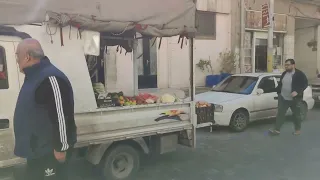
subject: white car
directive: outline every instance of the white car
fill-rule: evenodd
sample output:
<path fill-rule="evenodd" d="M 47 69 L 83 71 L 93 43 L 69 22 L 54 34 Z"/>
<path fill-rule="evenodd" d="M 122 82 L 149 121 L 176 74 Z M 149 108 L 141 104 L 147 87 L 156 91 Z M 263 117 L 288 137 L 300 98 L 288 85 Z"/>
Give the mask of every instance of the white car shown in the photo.
<path fill-rule="evenodd" d="M 213 87 L 211 91 L 196 95 L 195 100 L 198 101 L 205 101 L 214 105 L 215 106 L 214 117 L 215 125 L 222 126 L 229 126 L 236 131 L 243 131 L 247 127 L 248 123 L 253 121 L 272 118 L 276 117 L 278 104 L 278 96 L 276 92 L 274 92 L 280 79 L 281 74 L 261 73 L 249 73 L 245 74 L 237 74 L 228 77 L 217 85 Z M 310 86 L 304 91 L 303 104 L 301 108 L 301 115 L 304 120 L 308 110 L 313 108 L 315 102 L 312 96 L 312 90 Z M 292 113 L 290 109 L 288 111 L 288 115 Z"/>

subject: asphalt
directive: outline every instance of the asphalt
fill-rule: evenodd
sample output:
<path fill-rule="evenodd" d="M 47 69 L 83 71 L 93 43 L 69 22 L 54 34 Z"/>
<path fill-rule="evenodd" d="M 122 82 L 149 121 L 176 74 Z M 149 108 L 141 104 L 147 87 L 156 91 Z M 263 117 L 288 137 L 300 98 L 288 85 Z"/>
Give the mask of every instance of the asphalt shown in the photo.
<path fill-rule="evenodd" d="M 143 161 L 142 167 L 137 176 L 136 180 L 237 180 L 320 180 L 320 137 L 320 108 L 316 108 L 308 113 L 308 118 L 303 124 L 303 133 L 299 136 L 292 136 L 293 127 L 292 123 L 288 121 L 283 127 L 281 135 L 276 137 L 271 137 L 267 135 L 268 128 L 272 127 L 274 120 L 267 120 L 257 123 L 252 124 L 245 132 L 239 133 L 233 133 L 226 129 L 216 129 L 211 133 L 206 129 L 199 130 L 197 134 L 197 148 L 193 149 L 184 147 L 179 148 L 178 151 L 160 156 L 152 160 L 148 159 Z M 90 165 L 82 161 L 79 161 L 72 164 L 72 180 L 96 180 L 101 179 Z"/>
<path fill-rule="evenodd" d="M 290 121 L 284 125 L 280 136 L 276 137 L 270 137 L 267 132 L 268 128 L 272 127 L 274 120 L 267 120 L 251 125 L 244 133 L 232 133 L 226 129 L 219 129 L 211 133 L 202 130 L 198 132 L 197 137 L 198 143 L 196 149 L 191 149 L 183 148 L 176 152 L 171 154 L 165 155 L 156 162 L 151 162 L 140 171 L 138 179 L 143 180 L 193 180 L 197 179 L 202 180 L 320 180 L 320 144 L 319 139 L 320 131 L 320 109 L 317 108 L 308 113 L 308 120 L 303 123 L 303 134 L 299 136 L 292 136 L 293 126 Z"/>

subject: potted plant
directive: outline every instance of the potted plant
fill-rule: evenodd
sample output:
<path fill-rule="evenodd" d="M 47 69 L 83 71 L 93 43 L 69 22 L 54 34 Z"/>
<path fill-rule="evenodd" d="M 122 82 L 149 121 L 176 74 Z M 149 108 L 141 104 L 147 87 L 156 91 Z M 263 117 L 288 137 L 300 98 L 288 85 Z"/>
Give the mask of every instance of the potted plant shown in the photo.
<path fill-rule="evenodd" d="M 221 81 L 232 74 L 234 71 L 236 67 L 236 62 L 237 54 L 231 51 L 227 50 L 224 51 L 219 54 L 220 69 L 221 67 L 220 74 L 221 72 L 221 77 L 220 81 Z"/>
<path fill-rule="evenodd" d="M 212 87 L 212 86 L 217 84 L 227 77 L 231 75 L 235 69 L 236 65 L 236 62 L 237 54 L 227 50 L 224 51 L 219 53 L 219 56 L 218 61 L 220 64 L 220 74 L 214 74 L 214 73 L 211 60 L 210 59 L 208 60 L 201 59 L 196 65 L 202 72 L 206 73 L 210 73 L 210 74 L 206 76 L 206 86 L 208 87 Z"/>
<path fill-rule="evenodd" d="M 206 76 L 206 87 L 212 87 L 212 86 L 217 84 L 219 82 L 220 76 L 218 75 L 214 75 L 214 71 L 212 65 L 212 61 L 211 63 L 210 56 L 208 60 L 200 59 L 200 60 L 196 65 L 201 71 L 209 75 Z"/>

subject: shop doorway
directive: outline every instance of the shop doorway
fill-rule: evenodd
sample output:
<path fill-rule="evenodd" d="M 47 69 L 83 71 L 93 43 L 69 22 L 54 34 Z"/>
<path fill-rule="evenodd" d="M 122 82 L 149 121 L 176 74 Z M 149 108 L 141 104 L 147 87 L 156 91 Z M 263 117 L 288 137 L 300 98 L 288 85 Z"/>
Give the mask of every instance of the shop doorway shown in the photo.
<path fill-rule="evenodd" d="M 253 32 L 252 44 L 253 49 L 252 54 L 252 72 L 267 72 L 268 60 L 267 62 L 268 41 L 268 33 L 266 32 Z M 283 58 L 282 60 L 283 54 L 283 50 L 282 52 L 283 46 L 283 39 L 284 35 L 280 33 L 274 33 L 273 42 L 273 69 L 275 70 L 280 69 L 282 68 L 282 64 Z"/>
<path fill-rule="evenodd" d="M 255 71 L 258 72 L 267 72 L 267 47 L 268 49 L 267 43 L 267 39 L 256 39 L 255 48 Z"/>
<path fill-rule="evenodd" d="M 157 88 L 157 57 L 156 38 L 150 39 L 146 37 L 142 39 L 142 55 L 139 66 L 140 66 L 139 70 L 138 83 L 138 88 L 141 89 L 153 88 Z"/>

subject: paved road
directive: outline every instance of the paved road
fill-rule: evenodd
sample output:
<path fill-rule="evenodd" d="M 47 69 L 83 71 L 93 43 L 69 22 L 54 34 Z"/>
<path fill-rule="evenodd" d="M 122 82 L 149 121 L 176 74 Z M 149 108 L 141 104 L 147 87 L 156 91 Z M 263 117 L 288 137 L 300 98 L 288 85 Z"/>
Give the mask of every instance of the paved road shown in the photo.
<path fill-rule="evenodd" d="M 161 156 L 156 160 L 144 162 L 143 166 L 138 175 L 137 179 L 142 180 L 193 180 L 197 179 L 202 180 L 319 180 L 320 174 L 320 129 L 320 107 L 309 113 L 308 119 L 303 125 L 303 133 L 300 137 L 291 135 L 293 125 L 289 122 L 285 124 L 281 136 L 277 137 L 269 137 L 266 132 L 268 128 L 272 126 L 272 120 L 266 121 L 252 125 L 244 133 L 231 133 L 225 129 L 215 130 L 212 134 L 204 130 L 198 132 L 197 145 L 197 149 L 181 148 L 176 152 Z M 89 165 L 84 163 L 76 163 L 72 173 L 75 180 L 99 180 L 94 175 L 95 173 Z"/>
<path fill-rule="evenodd" d="M 293 125 L 288 121 L 284 126 L 281 136 L 277 137 L 271 137 L 267 136 L 267 129 L 272 126 L 272 120 L 262 122 L 251 125 L 247 131 L 242 133 L 231 133 L 225 129 L 215 130 L 212 134 L 204 130 L 198 132 L 198 139 L 197 149 L 181 148 L 176 152 L 161 156 L 155 161 L 146 161 L 138 175 L 137 179 L 142 180 L 193 180 L 197 179 L 202 180 L 319 180 L 320 174 L 320 144 L 319 140 L 320 134 L 320 109 L 318 108 L 309 113 L 308 119 L 303 125 L 303 133 L 300 137 L 291 135 Z M 95 173 L 89 173 L 90 167 L 83 165 L 82 170 L 73 172 L 80 177 L 91 180 L 98 179 L 91 176 Z"/>
<path fill-rule="evenodd" d="M 319 180 L 320 176 L 319 166 L 320 168 L 320 133 L 319 129 L 320 125 L 320 110 L 318 108 L 309 113 L 308 119 L 303 125 L 303 135 L 294 137 L 291 133 L 293 128 L 292 123 L 288 122 L 284 126 L 281 136 L 277 137 L 271 137 L 267 136 L 267 129 L 273 125 L 267 121 L 253 125 L 245 132 L 241 133 L 231 133 L 226 130 L 220 130 L 212 133 L 204 132 L 198 132 L 198 140 L 197 149 L 193 150 L 187 149 L 182 149 L 178 152 L 163 156 L 158 162 L 150 164 L 143 169 L 139 175 L 139 180 L 193 180 L 197 179 L 204 180 L 298 180 Z M 146 177 L 151 176 L 152 178 Z"/>

